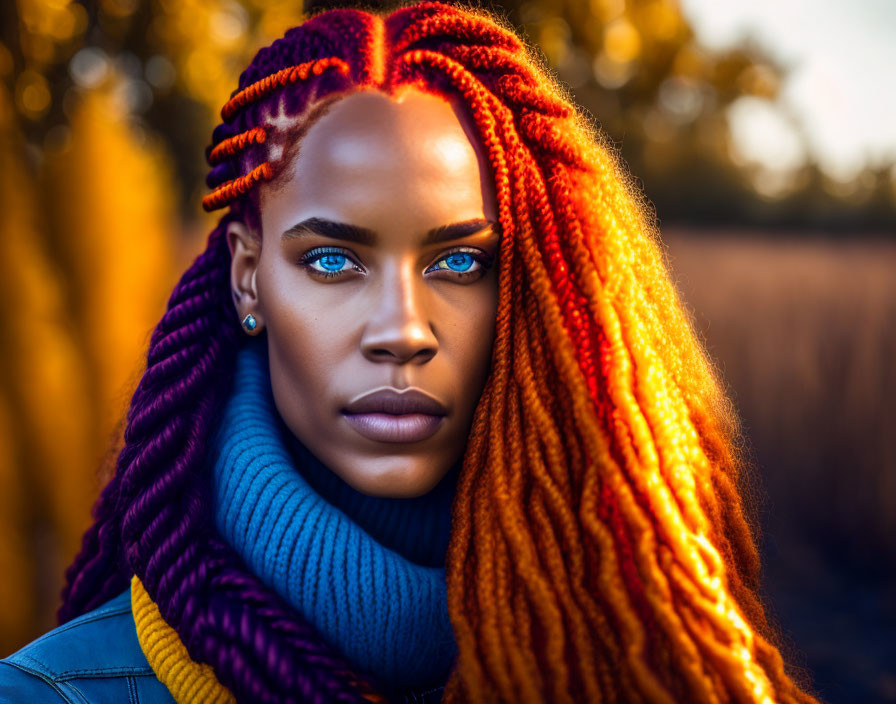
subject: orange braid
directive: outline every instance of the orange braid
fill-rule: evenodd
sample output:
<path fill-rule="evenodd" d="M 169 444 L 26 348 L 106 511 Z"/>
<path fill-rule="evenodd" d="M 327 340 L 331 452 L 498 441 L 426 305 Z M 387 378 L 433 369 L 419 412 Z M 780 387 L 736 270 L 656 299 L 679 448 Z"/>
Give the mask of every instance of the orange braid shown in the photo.
<path fill-rule="evenodd" d="M 218 144 L 209 154 L 208 161 L 211 166 L 221 162 L 226 158 L 234 155 L 244 150 L 248 146 L 252 144 L 260 144 L 264 143 L 267 137 L 267 133 L 265 129 L 261 127 L 257 127 L 225 140 Z"/>
<path fill-rule="evenodd" d="M 560 100 L 545 94 L 529 85 L 519 75 L 509 74 L 500 77 L 497 82 L 498 88 L 512 105 L 528 108 L 535 107 L 538 111 L 556 118 L 566 118 L 572 115 L 572 108 Z"/>
<path fill-rule="evenodd" d="M 742 466 L 736 447 L 737 422 L 667 275 L 658 236 L 611 152 L 516 36 L 483 13 L 426 1 L 394 12 L 373 29 L 370 45 L 358 46 L 358 86 L 392 92 L 404 85 L 458 98 L 466 107 L 491 167 L 502 234 L 498 265 L 499 287 L 492 369 L 474 418 L 453 509 L 452 535 L 446 563 L 448 607 L 459 655 L 442 699 L 446 702 L 605 703 L 809 704 L 815 701 L 788 674 L 757 594 L 759 558 L 737 487 Z M 340 60 L 324 59 L 279 71 L 239 92 L 221 111 L 226 121 L 254 100 Z M 258 179 L 253 172 L 211 193 L 215 208 L 245 194 Z M 236 153 L 253 139 L 247 131 L 216 147 L 224 157 Z"/>
<path fill-rule="evenodd" d="M 249 191 L 258 181 L 269 181 L 274 177 L 274 171 L 272 166 L 269 162 L 264 162 L 244 176 L 232 180 L 220 186 L 202 199 L 203 208 L 207 211 L 211 211 L 226 206 Z"/>
<path fill-rule="evenodd" d="M 482 46 L 498 47 L 515 52 L 523 51 L 522 41 L 511 33 L 505 31 L 490 22 L 484 22 L 470 12 L 436 3 L 419 3 L 418 8 L 437 8 L 439 12 L 412 25 L 394 43 L 392 49 L 395 54 L 401 54 L 414 44 L 432 37 L 451 37 L 453 41 L 462 40 Z"/>
<path fill-rule="evenodd" d="M 283 69 L 248 86 L 232 97 L 222 108 L 221 113 L 222 119 L 229 123 L 239 110 L 280 88 L 292 83 L 306 80 L 310 73 L 319 77 L 327 68 L 334 68 L 343 74 L 348 74 L 350 69 L 347 63 L 338 57 L 327 57 Z"/>
<path fill-rule="evenodd" d="M 497 170 L 498 208 L 510 204 L 514 247 L 522 256 L 523 267 L 502 263 L 500 299 L 492 378 L 484 393 L 464 467 L 481 485 L 460 481 L 455 532 L 449 559 L 449 605 L 461 652 L 445 700 L 567 701 L 570 695 L 600 702 L 622 696 L 625 701 L 813 701 L 788 679 L 776 650 L 744 620 L 730 588 L 742 570 L 750 573 L 755 550 L 721 549 L 724 554 L 745 557 L 744 565 L 726 564 L 716 546 L 728 543 L 711 521 L 727 514 L 736 541 L 752 543 L 734 487 L 733 449 L 715 405 L 719 390 L 704 356 L 681 354 L 697 347 L 664 270 L 658 250 L 610 156 L 599 152 L 583 127 L 552 108 L 555 91 L 519 90 L 528 71 L 496 81 L 493 94 L 460 64 L 435 51 L 413 50 L 400 59 L 438 70 L 468 102 L 485 145 L 498 143 L 505 156 L 489 155 Z M 550 484 L 545 456 L 551 437 L 559 437 L 581 461 L 573 503 Z M 556 396 L 556 386 L 543 372 L 553 368 L 571 394 L 573 419 L 539 414 L 535 398 Z M 537 671 L 520 669 L 532 658 L 530 633 L 540 624 Z M 591 586 L 582 584 L 579 556 L 593 556 Z M 603 168 L 602 192 L 587 184 L 596 160 Z M 596 551 L 575 546 L 578 524 L 595 543 Z M 539 304 L 537 314 L 519 307 L 528 289 Z M 591 652 L 616 661 L 616 669 L 592 665 Z M 516 163 L 507 182 L 499 176 L 508 166 L 507 153 L 517 155 Z M 525 363 L 536 350 L 555 359 Z M 719 506 L 720 494 L 735 500 L 731 509 Z M 677 346 L 661 343 L 671 326 Z M 547 159 L 543 176 L 533 154 Z M 506 105 L 529 105 L 512 116 Z M 507 616 L 485 613 L 497 604 Z M 580 624 L 591 623 L 591 641 Z M 601 218 L 586 218 L 600 208 Z"/>

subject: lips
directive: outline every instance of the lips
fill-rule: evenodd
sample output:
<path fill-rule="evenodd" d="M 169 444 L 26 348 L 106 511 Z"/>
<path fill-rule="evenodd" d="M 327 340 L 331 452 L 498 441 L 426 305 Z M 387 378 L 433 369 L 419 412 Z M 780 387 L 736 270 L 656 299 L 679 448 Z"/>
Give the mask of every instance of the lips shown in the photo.
<path fill-rule="evenodd" d="M 401 392 L 394 389 L 381 389 L 361 396 L 351 401 L 342 412 L 345 419 L 350 426 L 361 435 L 373 441 L 399 443 L 419 442 L 432 436 L 442 424 L 448 409 L 436 399 L 418 390 L 412 389 Z"/>

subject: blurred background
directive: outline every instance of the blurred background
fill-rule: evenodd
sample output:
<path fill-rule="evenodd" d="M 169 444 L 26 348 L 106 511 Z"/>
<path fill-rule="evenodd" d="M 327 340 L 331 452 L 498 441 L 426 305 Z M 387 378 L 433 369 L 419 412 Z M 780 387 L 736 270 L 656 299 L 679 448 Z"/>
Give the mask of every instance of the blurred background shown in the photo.
<path fill-rule="evenodd" d="M 888 0 L 538 0 L 489 6 L 538 45 L 546 61 L 616 145 L 657 212 L 674 278 L 742 416 L 748 452 L 756 468 L 751 504 L 763 527 L 764 596 L 791 649 L 789 659 L 810 671 L 819 694 L 829 702 L 896 702 L 896 118 L 892 71 L 896 63 L 896 3 Z M 131 394 L 139 378 L 149 335 L 180 272 L 200 251 L 213 220 L 201 213 L 205 151 L 216 116 L 254 52 L 327 3 L 271 0 L 3 0 L 0 8 L 0 292 L 4 305 L 0 334 L 0 657 L 52 627 L 64 568 L 76 552 Z"/>

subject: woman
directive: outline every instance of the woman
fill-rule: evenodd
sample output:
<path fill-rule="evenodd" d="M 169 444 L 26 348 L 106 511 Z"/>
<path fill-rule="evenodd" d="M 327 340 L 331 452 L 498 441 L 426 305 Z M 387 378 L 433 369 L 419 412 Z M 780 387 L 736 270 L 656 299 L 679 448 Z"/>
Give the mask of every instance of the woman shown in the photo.
<path fill-rule="evenodd" d="M 208 210 L 229 207 L 198 259 L 180 281 L 150 342 L 146 370 L 132 401 L 117 471 L 95 507 L 95 521 L 68 576 L 59 628 L 1 664 L 0 695 L 36 691 L 68 701 L 201 701 L 812 702 L 786 672 L 756 594 L 759 561 L 736 488 L 739 467 L 732 414 L 669 283 L 654 229 L 611 153 L 516 36 L 483 13 L 423 2 L 382 16 L 350 9 L 321 13 L 257 54 L 225 108 L 210 151 Z"/>

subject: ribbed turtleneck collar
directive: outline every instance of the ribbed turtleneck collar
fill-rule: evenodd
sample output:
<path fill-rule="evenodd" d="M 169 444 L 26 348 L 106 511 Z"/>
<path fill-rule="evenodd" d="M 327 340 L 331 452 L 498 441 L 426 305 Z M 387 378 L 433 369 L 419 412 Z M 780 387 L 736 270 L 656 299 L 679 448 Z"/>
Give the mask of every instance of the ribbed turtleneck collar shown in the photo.
<path fill-rule="evenodd" d="M 396 690 L 444 683 L 457 651 L 447 612 L 444 561 L 450 530 L 450 512 L 459 468 L 453 469 L 430 493 L 411 499 L 374 498 L 358 492 L 314 458 L 288 430 L 276 409 L 271 392 L 265 339 L 248 340 L 239 353 L 233 391 L 225 407 L 221 423 L 209 446 L 216 528 L 257 575 L 288 602 L 355 666 Z"/>
<path fill-rule="evenodd" d="M 460 466 L 456 466 L 429 492 L 419 497 L 409 498 L 391 498 L 375 497 L 359 492 L 323 464 L 295 438 L 278 416 L 282 435 L 295 463 L 295 468 L 317 493 L 344 513 L 381 544 L 399 553 L 412 562 L 422 565 L 437 567 L 444 566 L 451 527 L 450 507 L 455 493 Z"/>

